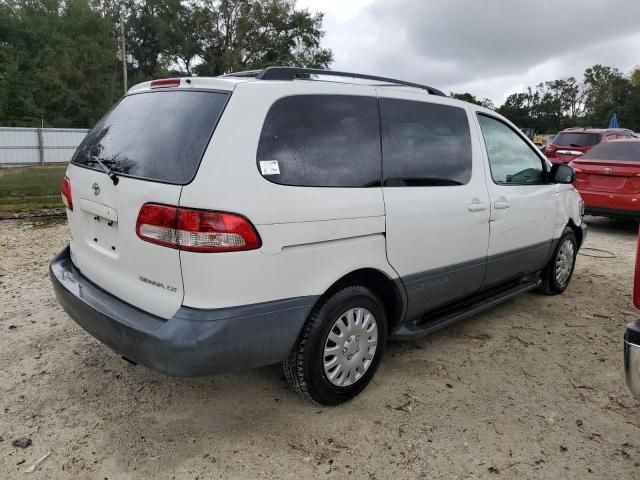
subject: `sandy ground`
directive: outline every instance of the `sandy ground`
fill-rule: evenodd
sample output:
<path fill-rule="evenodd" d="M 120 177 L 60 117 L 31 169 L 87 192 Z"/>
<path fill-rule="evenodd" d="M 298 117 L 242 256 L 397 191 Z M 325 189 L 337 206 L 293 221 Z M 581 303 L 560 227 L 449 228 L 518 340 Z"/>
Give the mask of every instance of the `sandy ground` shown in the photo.
<path fill-rule="evenodd" d="M 622 367 L 622 338 L 624 325 L 640 315 L 631 307 L 631 294 L 636 224 L 589 218 L 591 229 L 586 246 L 609 251 L 615 258 L 579 257 L 572 284 L 562 297 L 528 294 L 415 343 L 391 344 L 372 385 L 357 399 L 339 408 L 320 408 L 303 401 L 287 388 L 278 366 L 200 379 L 173 379 L 127 363 L 76 326 L 57 305 L 47 277 L 47 261 L 66 244 L 68 233 L 64 224 L 37 224 L 15 221 L 0 222 L 0 478 L 226 478 L 430 478 L 640 479 L 640 404 L 625 388 Z M 27 467 L 47 452 L 52 452 L 36 473 L 25 474 Z M 30 438 L 33 444 L 24 449 L 11 445 L 15 439 Z"/>

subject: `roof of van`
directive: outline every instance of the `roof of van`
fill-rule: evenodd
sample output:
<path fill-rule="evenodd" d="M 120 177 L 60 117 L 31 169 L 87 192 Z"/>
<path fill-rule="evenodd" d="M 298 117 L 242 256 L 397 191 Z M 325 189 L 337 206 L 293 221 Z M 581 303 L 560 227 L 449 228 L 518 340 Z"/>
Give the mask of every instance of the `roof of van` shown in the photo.
<path fill-rule="evenodd" d="M 159 88 L 176 87 L 188 85 L 192 88 L 216 89 L 230 91 L 239 83 L 261 81 L 285 81 L 302 80 L 327 81 L 316 77 L 322 77 L 352 79 L 369 81 L 371 86 L 400 87 L 424 90 L 432 95 L 447 97 L 442 91 L 429 86 L 401 80 L 364 74 L 295 67 L 268 67 L 262 70 L 253 70 L 241 72 L 235 72 L 216 77 L 194 77 L 154 80 L 136 85 L 130 89 L 128 93 L 132 93 Z M 364 85 L 360 82 L 350 82 L 340 81 L 341 84 Z"/>
<path fill-rule="evenodd" d="M 129 88 L 128 93 L 134 93 L 170 87 L 188 86 L 197 89 L 209 89 L 216 90 L 233 91 L 237 84 L 246 82 L 255 81 L 254 79 L 227 77 L 183 77 L 171 79 L 154 80 L 141 83 Z"/>

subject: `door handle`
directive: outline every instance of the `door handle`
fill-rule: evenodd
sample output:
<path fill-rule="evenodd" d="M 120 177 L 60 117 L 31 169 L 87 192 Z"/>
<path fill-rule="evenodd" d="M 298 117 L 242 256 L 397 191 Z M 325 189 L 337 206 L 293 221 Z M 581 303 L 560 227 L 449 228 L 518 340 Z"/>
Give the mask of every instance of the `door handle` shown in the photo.
<path fill-rule="evenodd" d="M 494 203 L 494 208 L 497 209 L 507 209 L 510 207 L 510 203 L 508 201 L 504 200 L 499 200 L 495 202 Z"/>
<path fill-rule="evenodd" d="M 489 204 L 485 203 L 478 201 L 480 200 L 474 199 L 467 205 L 467 210 L 471 212 L 478 212 L 482 211 L 487 210 Z"/>

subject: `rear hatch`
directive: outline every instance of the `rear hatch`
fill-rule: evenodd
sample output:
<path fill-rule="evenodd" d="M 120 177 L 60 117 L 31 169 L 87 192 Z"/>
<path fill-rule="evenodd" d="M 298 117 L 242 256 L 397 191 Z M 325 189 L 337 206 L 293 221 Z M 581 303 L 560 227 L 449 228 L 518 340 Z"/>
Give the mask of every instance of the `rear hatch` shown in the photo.
<path fill-rule="evenodd" d="M 568 163 L 582 155 L 593 147 L 601 142 L 601 134 L 584 132 L 560 132 L 554 139 L 552 144 L 548 145 L 545 151 L 546 156 L 553 162 L 558 163 Z"/>
<path fill-rule="evenodd" d="M 571 165 L 576 171 L 576 185 L 580 190 L 609 193 L 634 194 L 640 193 L 640 142 L 624 142 L 616 141 L 599 145 L 579 159 L 574 161 Z"/>
<path fill-rule="evenodd" d="M 193 179 L 220 116 L 229 97 L 227 93 L 170 89 L 165 89 L 128 95 L 121 100 L 93 129 L 78 148 L 68 169 L 73 209 L 67 211 L 71 234 L 71 252 L 73 263 L 90 280 L 108 292 L 134 306 L 164 318 L 170 318 L 183 302 L 183 287 L 179 251 L 141 240 L 136 233 L 136 221 L 145 202 L 178 206 L 183 186 Z M 105 172 L 105 166 L 117 176 L 117 185 Z"/>

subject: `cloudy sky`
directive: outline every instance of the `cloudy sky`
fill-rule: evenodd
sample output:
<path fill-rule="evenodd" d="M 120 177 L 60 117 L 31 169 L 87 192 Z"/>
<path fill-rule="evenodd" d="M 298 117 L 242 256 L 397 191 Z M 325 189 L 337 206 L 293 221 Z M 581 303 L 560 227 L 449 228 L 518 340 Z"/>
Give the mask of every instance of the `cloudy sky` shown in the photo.
<path fill-rule="evenodd" d="M 479 97 L 489 97 L 499 106 L 509 94 L 540 82 L 570 76 L 581 79 L 584 69 L 597 63 L 613 66 L 627 73 L 635 66 L 640 65 L 640 0 L 297 0 L 298 8 L 324 12 L 325 45 L 334 51 L 335 61 L 331 68 L 395 77 L 431 85 L 444 91 L 469 92 Z"/>

